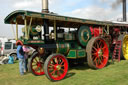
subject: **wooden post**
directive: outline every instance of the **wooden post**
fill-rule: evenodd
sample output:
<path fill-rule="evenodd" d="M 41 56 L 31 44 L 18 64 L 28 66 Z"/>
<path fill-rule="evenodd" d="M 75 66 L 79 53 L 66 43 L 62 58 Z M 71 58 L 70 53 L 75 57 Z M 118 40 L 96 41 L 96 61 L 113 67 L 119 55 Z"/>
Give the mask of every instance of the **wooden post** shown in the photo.
<path fill-rule="evenodd" d="M 16 40 L 18 40 L 18 25 L 16 21 Z"/>
<path fill-rule="evenodd" d="M 26 19 L 24 20 L 25 26 L 25 39 L 28 39 L 28 35 L 27 28 L 27 20 Z"/>
<path fill-rule="evenodd" d="M 107 25 L 107 34 L 109 34 L 109 25 Z"/>
<path fill-rule="evenodd" d="M 28 35 L 27 35 L 29 39 L 30 28 L 31 29 L 32 17 L 31 17 L 28 30 Z"/>
<path fill-rule="evenodd" d="M 54 38 L 55 36 L 54 40 L 56 40 L 56 29 L 57 31 L 56 25 L 56 21 L 54 19 Z"/>

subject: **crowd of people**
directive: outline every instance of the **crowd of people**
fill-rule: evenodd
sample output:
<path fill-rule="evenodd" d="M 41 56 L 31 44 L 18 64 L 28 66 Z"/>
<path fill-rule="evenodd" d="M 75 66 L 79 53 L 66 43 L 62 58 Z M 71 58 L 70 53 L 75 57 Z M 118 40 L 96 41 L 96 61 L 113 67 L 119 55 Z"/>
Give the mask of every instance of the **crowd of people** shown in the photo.
<path fill-rule="evenodd" d="M 21 75 L 24 75 L 28 70 L 27 63 L 28 65 L 28 54 L 29 50 L 27 46 L 22 44 L 22 43 L 19 42 L 15 43 L 17 44 L 17 56 L 19 60 L 19 70 Z"/>

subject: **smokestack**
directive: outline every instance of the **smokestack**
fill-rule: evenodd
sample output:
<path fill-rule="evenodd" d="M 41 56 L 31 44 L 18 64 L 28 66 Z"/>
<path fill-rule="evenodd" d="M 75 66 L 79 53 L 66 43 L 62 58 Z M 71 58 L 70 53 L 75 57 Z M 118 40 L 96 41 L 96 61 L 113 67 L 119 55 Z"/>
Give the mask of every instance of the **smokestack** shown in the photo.
<path fill-rule="evenodd" d="M 49 12 L 48 5 L 48 0 L 42 0 L 42 13 L 48 13 Z"/>
<path fill-rule="evenodd" d="M 126 17 L 127 19 L 126 14 L 126 0 L 123 0 L 123 21 L 126 22 Z"/>

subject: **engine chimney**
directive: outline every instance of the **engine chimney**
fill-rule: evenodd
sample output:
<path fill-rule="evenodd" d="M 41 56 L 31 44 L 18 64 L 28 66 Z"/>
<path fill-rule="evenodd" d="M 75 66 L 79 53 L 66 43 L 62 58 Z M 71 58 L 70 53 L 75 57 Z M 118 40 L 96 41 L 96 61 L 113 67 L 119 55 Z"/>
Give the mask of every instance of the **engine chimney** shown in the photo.
<path fill-rule="evenodd" d="M 48 5 L 48 0 L 42 0 L 42 13 L 48 13 L 49 12 Z"/>
<path fill-rule="evenodd" d="M 123 2 L 123 21 L 126 22 L 127 21 L 126 18 L 127 18 L 126 15 L 126 0 L 122 0 Z"/>

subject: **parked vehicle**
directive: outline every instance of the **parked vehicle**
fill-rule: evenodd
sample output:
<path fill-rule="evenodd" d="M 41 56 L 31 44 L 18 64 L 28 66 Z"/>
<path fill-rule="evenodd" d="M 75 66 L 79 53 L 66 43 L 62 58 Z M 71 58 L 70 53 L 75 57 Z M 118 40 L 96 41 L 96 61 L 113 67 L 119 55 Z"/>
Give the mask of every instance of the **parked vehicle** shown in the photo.
<path fill-rule="evenodd" d="M 0 43 L 0 55 L 3 56 L 8 56 L 6 55 L 10 56 L 13 56 L 15 61 L 16 59 L 17 61 L 17 50 L 16 41 L 15 40 L 11 40 L 8 42 L 3 42 L 5 41 L 1 42 Z M 28 54 L 29 56 L 29 58 L 34 51 L 34 49 L 30 47 L 29 46 L 29 50 L 30 50 Z M 7 41 L 7 40 L 6 39 L 6 41 Z"/>
<path fill-rule="evenodd" d="M 0 42 L 0 49 L 1 47 L 0 54 L 1 56 L 5 56 L 5 55 L 9 54 L 9 55 L 14 57 L 14 60 L 18 59 L 17 58 L 16 50 L 17 48 L 16 43 L 10 42 Z"/>

